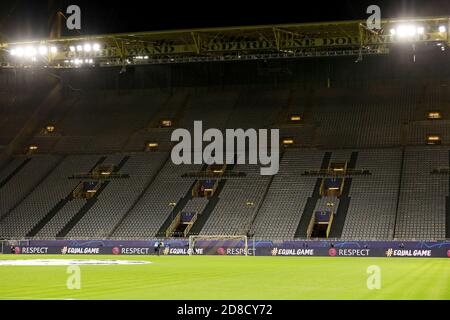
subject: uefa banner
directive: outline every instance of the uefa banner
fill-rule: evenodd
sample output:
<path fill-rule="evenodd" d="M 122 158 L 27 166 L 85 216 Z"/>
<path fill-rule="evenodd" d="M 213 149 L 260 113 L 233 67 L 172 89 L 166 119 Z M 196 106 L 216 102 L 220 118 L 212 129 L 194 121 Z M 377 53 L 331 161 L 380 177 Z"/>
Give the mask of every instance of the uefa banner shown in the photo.
<path fill-rule="evenodd" d="M 154 242 L 143 245 L 136 245 L 132 243 L 122 242 L 117 245 L 91 245 L 72 243 L 68 245 L 58 245 L 54 242 L 49 244 L 41 243 L 31 243 L 27 245 L 12 245 L 3 247 L 3 253 L 18 254 L 26 255 L 31 254 L 85 255 L 190 255 L 257 256 L 274 256 L 287 257 L 291 256 L 314 257 L 413 257 L 417 258 L 450 257 L 450 242 L 444 242 L 366 242 L 338 242 L 334 243 L 314 241 L 309 242 L 299 241 L 274 242 L 268 241 L 250 242 L 246 249 L 241 241 L 201 241 L 195 248 L 190 249 L 187 243 L 177 241 L 173 242 L 169 241 L 165 243 L 159 248 L 155 249 Z"/>

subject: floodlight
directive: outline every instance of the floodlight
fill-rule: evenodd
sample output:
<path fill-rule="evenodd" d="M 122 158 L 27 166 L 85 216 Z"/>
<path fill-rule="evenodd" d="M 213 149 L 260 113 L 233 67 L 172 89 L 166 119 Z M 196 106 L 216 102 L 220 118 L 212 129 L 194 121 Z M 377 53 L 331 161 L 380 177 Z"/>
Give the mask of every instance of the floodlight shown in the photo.
<path fill-rule="evenodd" d="M 100 45 L 98 43 L 94 43 L 93 46 L 92 45 L 94 51 L 99 51 L 100 49 Z"/>
<path fill-rule="evenodd" d="M 83 49 L 84 48 L 80 45 L 77 45 L 76 47 L 77 51 L 82 51 Z"/>
<path fill-rule="evenodd" d="M 446 32 L 446 27 L 443 25 L 439 26 L 439 30 L 438 28 L 439 32 L 443 32 L 441 33 Z"/>
<path fill-rule="evenodd" d="M 57 51 L 57 47 L 56 46 L 52 46 L 50 49 L 51 53 L 56 53 Z"/>
<path fill-rule="evenodd" d="M 74 46 L 70 46 L 69 48 L 71 52 L 74 52 L 75 51 L 75 47 Z"/>
<path fill-rule="evenodd" d="M 414 36 L 416 33 L 416 29 L 414 26 L 410 25 L 402 25 L 397 28 L 397 32 L 399 37 L 403 37 Z"/>
<path fill-rule="evenodd" d="M 37 51 L 35 50 L 37 49 L 31 46 L 27 46 L 25 49 L 25 56 L 31 57 L 36 55 Z"/>
<path fill-rule="evenodd" d="M 424 27 L 418 27 L 417 29 L 417 33 L 420 34 L 424 34 Z"/>
<path fill-rule="evenodd" d="M 24 54 L 24 52 L 23 48 L 20 47 L 16 49 L 16 54 L 18 57 L 22 57 Z"/>
<path fill-rule="evenodd" d="M 391 30 L 390 28 L 390 33 L 391 35 L 395 35 L 396 33 L 396 31 L 393 27 Z"/>
<path fill-rule="evenodd" d="M 13 56 L 17 55 L 16 54 L 16 49 L 11 49 L 10 51 L 10 55 Z"/>
<path fill-rule="evenodd" d="M 89 52 L 91 51 L 91 45 L 89 43 L 85 43 L 87 44 L 84 44 L 84 51 Z"/>
<path fill-rule="evenodd" d="M 39 46 L 39 54 L 44 55 L 46 55 L 48 51 L 48 48 L 45 46 Z"/>

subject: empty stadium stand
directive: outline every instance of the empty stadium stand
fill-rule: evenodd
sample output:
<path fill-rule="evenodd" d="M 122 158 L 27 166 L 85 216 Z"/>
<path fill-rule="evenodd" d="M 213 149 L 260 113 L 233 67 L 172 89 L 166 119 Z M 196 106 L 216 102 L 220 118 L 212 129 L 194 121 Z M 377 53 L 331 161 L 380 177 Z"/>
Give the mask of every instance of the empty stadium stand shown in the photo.
<path fill-rule="evenodd" d="M 407 62 L 396 64 L 395 57 L 369 57 L 358 65 L 350 58 L 331 59 L 324 65 L 319 59 L 269 62 L 291 69 L 293 73 L 270 77 L 260 71 L 261 65 L 256 62 L 245 62 L 240 69 L 223 64 L 220 73 L 214 65 L 199 71 L 191 65 L 172 66 L 173 78 L 168 79 L 166 67 L 159 66 L 138 68 L 127 76 L 119 75 L 117 69 L 69 71 L 61 72 L 62 84 L 57 85 L 38 72 L 34 77 L 22 70 L 18 75 L 5 71 L 0 76 L 0 238 L 86 238 L 141 239 L 170 236 L 191 235 L 251 235 L 261 239 L 293 239 L 311 237 L 311 226 L 318 213 L 332 212 L 328 238 L 348 239 L 409 239 L 432 240 L 450 238 L 450 154 L 449 71 L 439 69 L 439 63 Z M 192 130 L 195 120 L 202 120 L 204 128 L 233 128 L 280 129 L 280 141 L 291 141 L 282 147 L 279 173 L 273 176 L 260 176 L 259 165 L 227 164 L 223 172 L 209 177 L 206 164 L 175 165 L 170 158 L 172 131 L 177 128 Z M 200 182 L 212 192 L 197 193 Z M 440 116 L 429 117 L 430 111 Z M 55 130 L 45 130 L 50 124 Z"/>

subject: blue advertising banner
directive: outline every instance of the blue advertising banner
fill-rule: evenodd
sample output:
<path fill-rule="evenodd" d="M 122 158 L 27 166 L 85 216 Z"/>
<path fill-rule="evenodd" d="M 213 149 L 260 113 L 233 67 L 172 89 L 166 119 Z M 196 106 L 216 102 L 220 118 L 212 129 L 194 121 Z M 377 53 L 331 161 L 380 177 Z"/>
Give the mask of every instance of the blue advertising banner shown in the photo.
<path fill-rule="evenodd" d="M 167 255 L 231 255 L 268 256 L 296 256 L 345 257 L 450 257 L 450 242 L 429 242 L 411 241 L 407 242 L 391 241 L 365 241 L 341 242 L 319 241 L 249 241 L 246 249 L 243 241 L 234 241 L 204 240 L 196 242 L 195 248 L 191 251 L 187 240 L 166 240 L 159 249 L 155 249 L 156 240 L 148 241 L 118 241 L 104 240 L 82 241 L 51 241 L 35 240 L 26 245 L 13 245 L 4 247 L 4 253 L 19 254 L 86 254 L 125 255 L 150 255 L 154 254 Z"/>

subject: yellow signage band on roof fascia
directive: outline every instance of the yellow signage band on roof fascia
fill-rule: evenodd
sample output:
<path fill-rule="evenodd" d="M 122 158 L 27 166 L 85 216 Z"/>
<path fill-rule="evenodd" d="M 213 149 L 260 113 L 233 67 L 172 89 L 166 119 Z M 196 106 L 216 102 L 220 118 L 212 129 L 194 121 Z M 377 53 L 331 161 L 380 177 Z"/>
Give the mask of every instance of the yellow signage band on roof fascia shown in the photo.
<path fill-rule="evenodd" d="M 439 26 L 449 26 L 449 16 L 438 17 L 387 19 L 381 21 L 381 31 L 376 32 L 366 29 L 364 20 L 323 22 L 258 26 L 246 26 L 219 28 L 178 30 L 126 33 L 73 37 L 64 37 L 57 39 L 45 39 L 0 43 L 0 54 L 5 60 L 14 64 L 8 56 L 8 51 L 16 46 L 25 45 L 55 45 L 58 50 L 49 56 L 48 66 L 64 67 L 64 61 L 87 55 L 95 60 L 103 60 L 119 58 L 126 56 L 131 58 L 141 56 L 149 57 L 148 62 L 159 57 L 168 55 L 185 58 L 194 57 L 203 57 L 208 54 L 229 55 L 245 50 L 250 54 L 280 53 L 294 51 L 298 49 L 309 49 L 320 48 L 326 51 L 356 49 L 369 46 L 375 47 L 370 54 L 379 54 L 386 53 L 387 45 L 399 42 L 389 33 L 389 29 L 404 23 L 422 25 L 426 27 L 424 33 L 413 39 L 417 43 L 422 42 L 441 41 L 449 44 L 448 31 L 439 32 Z M 97 42 L 101 45 L 101 49 L 95 52 L 86 52 L 70 51 L 68 47 L 84 45 L 87 42 Z"/>

